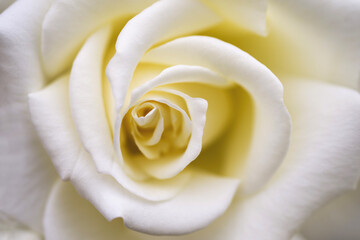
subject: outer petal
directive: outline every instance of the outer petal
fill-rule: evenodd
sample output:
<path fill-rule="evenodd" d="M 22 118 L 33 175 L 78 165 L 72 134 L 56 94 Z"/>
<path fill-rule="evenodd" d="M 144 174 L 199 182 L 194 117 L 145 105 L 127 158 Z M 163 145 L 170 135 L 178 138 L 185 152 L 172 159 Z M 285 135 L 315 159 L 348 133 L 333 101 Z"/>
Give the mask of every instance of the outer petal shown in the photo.
<path fill-rule="evenodd" d="M 4 11 L 0 16 L 0 124 L 0 211 L 33 228 L 40 231 L 42 214 L 47 195 L 56 174 L 45 152 L 42 148 L 31 123 L 28 111 L 27 94 L 32 91 L 39 89 L 44 83 L 42 72 L 40 54 L 40 34 L 42 19 L 49 5 L 47 1 L 17 1 Z"/>
<path fill-rule="evenodd" d="M 42 46 L 45 68 L 48 74 L 53 76 L 58 74 L 71 64 L 72 60 L 82 43 L 91 32 L 114 19 L 114 18 L 127 17 L 140 11 L 152 4 L 156 0 L 82 0 L 78 1 L 66 0 L 55 0 L 52 4 L 50 9 L 46 15 L 43 25 Z"/>
<path fill-rule="evenodd" d="M 351 191 L 332 201 L 330 203 L 316 211 L 314 215 L 308 220 L 306 222 L 302 230 L 303 234 L 310 240 L 327 240 L 338 239 L 347 240 L 360 239 L 360 232 L 359 228 L 360 216 L 360 187 L 355 191 Z"/>
<path fill-rule="evenodd" d="M 328 81 L 346 86 L 355 89 L 360 90 L 360 83 L 359 79 L 360 69 L 360 2 L 357 0 L 320 0 L 316 1 L 308 0 L 271 0 L 269 6 L 269 17 L 270 25 L 277 33 L 277 38 L 283 38 L 284 44 L 277 42 L 278 46 L 281 44 L 281 49 L 277 49 L 281 53 L 290 53 L 287 57 L 287 64 L 282 65 L 290 69 L 288 65 L 297 65 L 299 73 L 305 76 L 325 81 Z"/>
<path fill-rule="evenodd" d="M 148 62 L 170 65 L 185 64 L 206 67 L 225 76 L 239 85 L 249 92 L 253 100 L 255 107 L 255 123 L 249 155 L 246 159 L 246 165 L 244 170 L 241 169 L 244 164 L 241 158 L 235 155 L 226 160 L 231 162 L 227 163 L 227 174 L 238 176 L 244 175 L 244 187 L 245 191 L 256 191 L 269 179 L 280 164 L 287 150 L 290 132 L 290 119 L 282 98 L 282 87 L 278 79 L 264 66 L 249 55 L 237 48 L 229 44 L 213 38 L 200 36 L 193 36 L 176 39 L 151 50 L 143 57 L 143 61 Z M 239 149 L 238 144 L 234 148 Z M 258 150 L 261 145 L 261 151 Z"/>

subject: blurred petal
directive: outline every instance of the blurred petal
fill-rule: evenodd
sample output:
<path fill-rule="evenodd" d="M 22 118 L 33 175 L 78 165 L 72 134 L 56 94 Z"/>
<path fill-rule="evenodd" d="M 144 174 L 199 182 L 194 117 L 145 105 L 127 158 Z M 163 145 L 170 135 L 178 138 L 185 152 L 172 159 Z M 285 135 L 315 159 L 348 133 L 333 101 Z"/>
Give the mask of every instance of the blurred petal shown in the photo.
<path fill-rule="evenodd" d="M 6 215 L 0 212 L 0 239 L 5 240 L 41 240 L 42 238 L 40 234 L 33 231 L 22 224 L 13 219 Z"/>
<path fill-rule="evenodd" d="M 360 217 L 360 188 L 356 188 L 358 190 L 349 192 L 335 199 L 315 212 L 315 214 L 308 220 L 306 222 L 302 229 L 303 234 L 310 240 L 334 240 L 338 239 L 347 240 L 360 239 L 360 231 L 359 227 Z"/>
<path fill-rule="evenodd" d="M 45 81 L 42 73 L 40 51 L 40 43 L 41 23 L 49 4 L 48 1 L 23 1 L 19 0 L 14 3 L 0 15 L 0 132 L 0 211 L 41 232 L 41 220 L 46 199 L 56 174 L 49 159 L 37 137 L 29 117 L 27 98 L 27 94 L 42 87 Z"/>
<path fill-rule="evenodd" d="M 4 0 L 0 2 L 0 13 L 1 13 L 9 7 L 15 0 Z"/>
<path fill-rule="evenodd" d="M 242 28 L 247 29 L 265 37 L 266 33 L 266 10 L 267 0 L 204 0 L 216 12 L 222 17 L 227 20 Z"/>
<path fill-rule="evenodd" d="M 164 44 L 151 50 L 143 56 L 143 61 L 153 63 L 157 63 L 171 65 L 183 64 L 200 66 L 208 68 L 224 76 L 238 84 L 250 93 L 255 105 L 255 124 L 249 156 L 246 159 L 246 167 L 242 170 L 245 161 L 236 155 L 227 160 L 227 174 L 243 178 L 244 190 L 246 191 L 253 192 L 259 189 L 272 175 L 282 161 L 288 147 L 290 132 L 290 119 L 282 98 L 282 87 L 279 81 L 266 67 L 244 52 L 237 48 L 229 44 L 210 37 L 193 36 L 189 37 L 180 38 Z M 238 150 L 240 146 L 235 146 Z"/>
<path fill-rule="evenodd" d="M 89 34 L 103 25 L 117 18 L 124 17 L 128 17 L 138 12 L 151 5 L 156 0 L 80 0 L 76 1 L 68 0 L 54 0 L 50 9 L 46 15 L 43 25 L 42 48 L 44 60 L 45 68 L 47 72 L 50 76 L 54 76 L 65 70 L 65 68 L 70 66 L 75 55 L 82 43 Z"/>
<path fill-rule="evenodd" d="M 277 32 L 278 38 L 281 38 L 288 43 L 283 44 L 279 42 L 277 43 L 281 47 L 280 52 L 288 53 L 287 63 L 296 65 L 301 76 L 335 83 L 355 89 L 360 91 L 359 71 L 360 73 L 360 2 L 357 0 L 320 0 L 316 1 L 308 0 L 271 0 L 269 3 L 269 19 L 270 25 Z"/>
<path fill-rule="evenodd" d="M 305 237 L 299 234 L 295 234 L 291 239 L 292 240 L 307 240 L 304 238 Z"/>

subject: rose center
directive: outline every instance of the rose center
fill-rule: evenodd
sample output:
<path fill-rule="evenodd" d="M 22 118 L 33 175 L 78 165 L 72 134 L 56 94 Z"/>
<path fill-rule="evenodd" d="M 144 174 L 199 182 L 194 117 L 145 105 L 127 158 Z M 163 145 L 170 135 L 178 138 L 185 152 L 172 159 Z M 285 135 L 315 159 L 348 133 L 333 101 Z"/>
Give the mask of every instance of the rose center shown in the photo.
<path fill-rule="evenodd" d="M 127 133 L 127 138 L 135 148 L 134 151 L 150 160 L 155 160 L 162 158 L 166 155 L 171 155 L 182 152 L 186 148 L 191 132 L 191 123 L 189 118 L 185 112 L 181 112 L 165 102 L 159 101 L 152 100 L 139 103 L 129 110 L 125 117 L 125 126 Z"/>

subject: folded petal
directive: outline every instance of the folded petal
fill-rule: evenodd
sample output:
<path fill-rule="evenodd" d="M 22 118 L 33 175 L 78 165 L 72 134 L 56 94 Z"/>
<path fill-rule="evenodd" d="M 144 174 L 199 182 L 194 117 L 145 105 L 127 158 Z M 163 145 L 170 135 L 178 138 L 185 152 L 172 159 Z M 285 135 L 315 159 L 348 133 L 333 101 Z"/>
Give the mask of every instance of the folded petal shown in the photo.
<path fill-rule="evenodd" d="M 128 17 L 142 10 L 156 1 L 153 0 L 95 0 L 82 0 L 78 1 L 66 0 L 58 0 L 53 2 L 44 20 L 42 38 L 42 50 L 44 59 L 45 69 L 50 76 L 54 76 L 65 70 L 65 68 L 70 66 L 75 55 L 82 43 L 91 32 L 114 19 L 124 17 Z"/>
<path fill-rule="evenodd" d="M 45 81 L 42 73 L 40 47 L 41 22 L 49 5 L 48 1 L 17 1 L 7 8 L 0 16 L 0 125 L 0 211 L 8 215 L 38 231 L 42 229 L 41 222 L 45 202 L 56 174 L 51 163 L 41 145 L 35 132 L 29 116 L 27 98 L 27 94 L 42 87 Z"/>
<path fill-rule="evenodd" d="M 224 76 L 249 92 L 252 98 L 255 110 L 254 122 L 254 127 L 250 152 L 246 159 L 246 165 L 242 171 L 244 161 L 236 154 L 225 160 L 227 164 L 226 174 L 238 176 L 242 177 L 245 191 L 255 191 L 265 183 L 272 175 L 282 161 L 288 147 L 290 132 L 290 119 L 282 98 L 282 87 L 279 81 L 266 67 L 244 52 L 237 48 L 229 44 L 213 38 L 200 36 L 191 36 L 177 39 L 150 50 L 144 56 L 142 60 L 145 62 L 172 65 L 185 64 L 205 67 Z M 239 142 L 235 137 L 234 142 Z M 238 144 L 234 148 L 239 149 Z"/>
<path fill-rule="evenodd" d="M 111 163 L 114 152 L 111 130 L 106 116 L 105 108 L 103 98 L 103 82 L 104 56 L 112 29 L 110 26 L 105 26 L 89 37 L 78 54 L 72 66 L 69 84 L 69 90 L 70 106 L 74 122 L 83 146 L 91 155 L 99 171 L 110 168 L 105 163 Z"/>
<path fill-rule="evenodd" d="M 222 178 L 211 174 L 199 172 L 194 172 L 190 180 L 177 195 L 170 199 L 159 202 L 155 202 L 141 199 L 130 193 L 123 188 L 111 177 L 97 173 L 94 166 L 87 159 L 90 157 L 84 152 L 81 157 L 73 175 L 72 181 L 75 187 L 80 194 L 87 199 L 109 220 L 120 217 L 124 219 L 125 225 L 135 230 L 151 234 L 160 234 L 164 235 L 173 234 L 185 234 L 197 230 L 206 226 L 212 221 L 221 215 L 228 208 L 240 181 L 236 179 Z"/>

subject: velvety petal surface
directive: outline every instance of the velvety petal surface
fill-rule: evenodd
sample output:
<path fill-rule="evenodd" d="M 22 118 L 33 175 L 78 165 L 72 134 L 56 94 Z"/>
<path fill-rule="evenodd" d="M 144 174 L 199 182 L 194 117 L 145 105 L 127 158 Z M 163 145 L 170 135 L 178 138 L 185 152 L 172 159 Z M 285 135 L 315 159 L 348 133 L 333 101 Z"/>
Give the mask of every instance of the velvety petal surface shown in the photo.
<path fill-rule="evenodd" d="M 37 137 L 30 119 L 28 108 L 27 94 L 42 87 L 45 81 L 42 72 L 40 50 L 41 23 L 49 5 L 48 1 L 16 1 L 0 15 L 0 117 L 0 211 L 41 232 L 41 222 L 44 205 L 50 188 L 56 175 L 52 165 L 41 145 Z"/>

